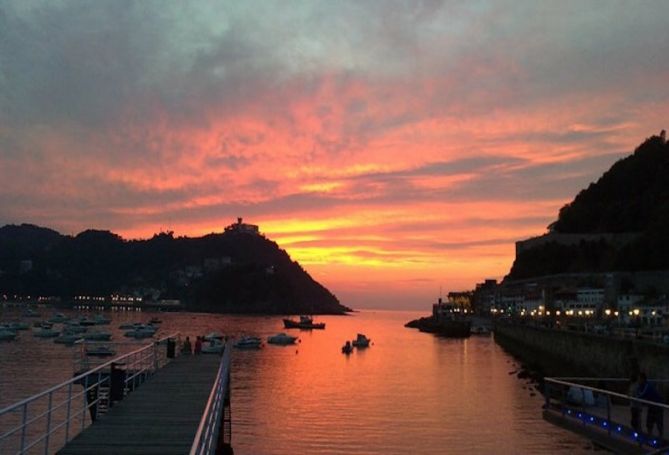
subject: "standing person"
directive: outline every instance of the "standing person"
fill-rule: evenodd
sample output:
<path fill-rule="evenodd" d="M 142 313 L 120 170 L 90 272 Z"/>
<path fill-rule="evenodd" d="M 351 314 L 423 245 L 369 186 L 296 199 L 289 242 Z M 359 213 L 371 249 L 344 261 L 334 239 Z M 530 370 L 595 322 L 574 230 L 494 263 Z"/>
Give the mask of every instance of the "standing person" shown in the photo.
<path fill-rule="evenodd" d="M 191 355 L 192 353 L 192 346 L 189 337 L 187 336 L 182 347 L 182 354 L 185 355 Z"/>
<path fill-rule="evenodd" d="M 197 355 L 201 353 L 202 347 L 202 338 L 201 336 L 197 336 L 195 344 L 195 354 Z"/>
<path fill-rule="evenodd" d="M 658 403 L 662 403 L 663 401 L 661 396 L 652 384 L 648 381 L 645 373 L 639 373 L 638 393 L 638 397 L 645 400 Z M 663 407 L 648 405 L 646 424 L 648 434 L 652 436 L 653 428 L 657 426 L 660 438 L 663 434 Z"/>
<path fill-rule="evenodd" d="M 642 407 L 641 403 L 630 399 L 630 404 L 631 420 L 630 424 L 634 431 L 639 432 L 641 427 L 640 424 L 641 419 Z M 639 387 L 638 377 L 633 375 L 630 379 L 630 383 L 628 391 L 628 396 L 633 397 L 638 397 Z"/>

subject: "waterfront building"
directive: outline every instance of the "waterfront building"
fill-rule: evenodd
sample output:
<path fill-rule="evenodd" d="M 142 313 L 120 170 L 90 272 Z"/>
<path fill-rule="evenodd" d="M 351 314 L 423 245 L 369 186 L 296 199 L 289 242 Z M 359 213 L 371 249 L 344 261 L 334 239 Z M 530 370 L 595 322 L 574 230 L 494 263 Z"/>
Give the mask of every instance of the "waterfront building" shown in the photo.
<path fill-rule="evenodd" d="M 641 305 L 645 298 L 645 296 L 640 294 L 622 294 L 617 297 L 616 309 L 622 322 L 629 323 L 631 318 L 629 313 L 634 311 L 634 309 Z"/>
<path fill-rule="evenodd" d="M 477 283 L 475 289 L 472 294 L 471 303 L 474 311 L 480 314 L 489 314 L 491 310 L 495 307 L 495 300 L 498 287 L 498 282 L 494 279 L 487 279 L 481 283 Z"/>
<path fill-rule="evenodd" d="M 464 292 L 449 292 L 447 296 L 448 303 L 454 307 L 463 310 L 471 311 L 471 304 L 472 294 L 469 290 Z"/>
<path fill-rule="evenodd" d="M 642 326 L 661 326 L 666 325 L 669 320 L 669 301 L 666 297 L 659 300 L 650 300 L 646 299 L 642 296 L 635 296 L 641 298 L 637 300 L 630 299 L 626 300 L 619 304 L 617 312 L 618 312 L 620 321 L 627 325 Z"/>
<path fill-rule="evenodd" d="M 589 298 L 589 293 L 581 293 L 579 299 L 579 292 L 577 289 L 569 288 L 563 288 L 554 293 L 553 307 L 568 316 L 595 316 L 598 307 L 595 299 Z"/>
<path fill-rule="evenodd" d="M 542 315 L 546 307 L 544 295 L 543 291 L 535 290 L 533 291 L 528 291 L 524 296 L 523 300 L 518 304 L 517 311 L 522 315 Z"/>
<path fill-rule="evenodd" d="M 455 313 L 466 313 L 470 311 L 460 307 L 448 301 L 444 302 L 440 296 L 437 302 L 433 306 L 432 316 L 435 320 L 439 322 L 452 319 L 454 314 Z"/>

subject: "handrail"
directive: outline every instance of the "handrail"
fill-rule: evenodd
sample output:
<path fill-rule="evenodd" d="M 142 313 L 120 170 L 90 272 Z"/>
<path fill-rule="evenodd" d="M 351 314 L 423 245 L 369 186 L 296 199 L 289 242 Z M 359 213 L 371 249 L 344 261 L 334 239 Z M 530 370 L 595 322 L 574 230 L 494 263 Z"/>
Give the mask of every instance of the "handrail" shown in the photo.
<path fill-rule="evenodd" d="M 190 455 L 209 454 L 214 454 L 216 447 L 219 426 L 224 406 L 222 405 L 226 397 L 229 381 L 229 377 L 231 360 L 232 342 L 228 341 L 225 345 L 223 355 L 220 362 L 217 375 L 212 388 L 189 453 Z"/>
<path fill-rule="evenodd" d="M 583 428 L 588 427 L 595 429 L 599 432 L 606 432 L 609 438 L 616 438 L 641 447 L 647 447 L 654 453 L 663 453 L 657 450 L 657 446 L 664 446 L 668 442 L 660 426 L 659 436 L 654 436 L 651 426 L 646 433 L 641 431 L 639 418 L 637 427 L 633 418 L 630 426 L 621 420 L 621 414 L 615 409 L 621 407 L 621 403 L 625 404 L 624 408 L 631 403 L 632 409 L 639 408 L 643 405 L 648 407 L 648 413 L 652 409 L 659 413 L 669 410 L 669 406 L 661 402 L 652 401 L 597 387 L 588 386 L 578 382 L 572 382 L 564 379 L 585 381 L 597 378 L 554 378 L 546 377 L 544 393 L 545 401 L 544 412 L 548 412 L 553 416 L 560 413 L 563 419 L 576 419 Z M 620 378 L 607 378 L 616 383 L 621 382 Z M 598 381 L 606 381 L 606 378 L 599 378 Z M 586 391 L 591 392 L 586 395 Z"/>
<path fill-rule="evenodd" d="M 77 382 L 85 377 L 111 365 L 112 363 L 116 363 L 128 357 L 136 354 L 147 349 L 152 348 L 154 344 L 158 344 L 171 338 L 175 338 L 180 334 L 177 332 L 162 338 L 150 344 L 148 344 L 134 351 L 122 355 L 83 373 L 75 377 L 61 383 L 37 394 L 27 398 L 7 407 L 0 409 L 0 416 L 14 408 L 19 407 L 25 404 L 47 395 L 51 392 L 53 392 L 71 383 Z"/>
<path fill-rule="evenodd" d="M 123 378 L 123 390 L 131 391 L 141 384 L 164 364 L 165 359 L 156 347 L 178 337 L 180 333 L 174 333 L 108 361 L 57 385 L 0 410 L 0 418 L 7 416 L 11 422 L 13 413 L 19 413 L 22 422 L 0 435 L 0 452 L 4 453 L 3 445 L 19 437 L 16 454 L 23 454 L 39 444 L 44 444 L 44 454 L 49 453 L 49 446 L 55 444 L 51 436 L 65 425 L 64 438 L 65 443 L 86 427 L 87 421 L 94 422 L 100 413 L 100 404 L 112 405 L 108 395 L 99 395 L 104 387 L 113 387 L 112 374 L 107 371 L 113 371 L 113 363 L 125 362 L 135 370 Z M 46 420 L 46 428 L 36 433 L 27 429 L 42 419 Z M 61 401 L 53 399 L 61 393 L 67 393 L 67 398 Z M 44 402 L 37 400 L 48 398 L 48 405 L 42 411 L 41 407 Z M 53 413 L 66 405 L 66 409 L 61 416 Z M 73 385 L 82 385 L 82 391 L 73 391 Z M 33 413 L 29 418 L 29 406 Z M 52 425 L 53 417 L 58 419 Z M 112 369 L 103 372 L 108 366 Z M 90 418 L 85 417 L 90 411 Z"/>
<path fill-rule="evenodd" d="M 630 378 L 617 378 L 595 377 L 553 377 L 552 379 L 560 380 L 565 381 L 594 381 L 617 382 L 628 382 Z M 657 379 L 649 378 L 648 381 L 655 383 L 669 383 L 669 379 Z"/>
<path fill-rule="evenodd" d="M 546 382 L 557 384 L 570 387 L 575 387 L 611 396 L 641 403 L 647 405 L 669 409 L 669 405 L 662 403 L 650 401 L 615 392 L 595 387 L 592 387 L 576 383 L 564 381 L 560 379 L 547 377 L 543 380 Z"/>

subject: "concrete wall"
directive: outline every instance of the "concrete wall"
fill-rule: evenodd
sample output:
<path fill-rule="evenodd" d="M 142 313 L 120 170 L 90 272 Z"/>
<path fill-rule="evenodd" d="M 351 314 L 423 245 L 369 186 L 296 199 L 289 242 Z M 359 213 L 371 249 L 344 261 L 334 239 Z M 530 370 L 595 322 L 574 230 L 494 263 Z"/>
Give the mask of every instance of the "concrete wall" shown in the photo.
<path fill-rule="evenodd" d="M 591 334 L 549 329 L 504 323 L 495 325 L 495 338 L 503 346 L 510 344 L 517 355 L 523 358 L 523 349 L 535 360 L 543 356 L 546 362 L 544 366 L 548 375 L 564 376 L 576 373 L 580 375 L 591 375 L 595 377 L 628 377 L 635 364 L 650 377 L 669 379 L 669 346 L 629 339 L 621 339 Z M 564 373 L 560 370 L 564 362 Z"/>
<path fill-rule="evenodd" d="M 591 234 L 563 233 L 552 232 L 539 236 L 516 242 L 516 256 L 523 251 L 543 245 L 552 242 L 567 246 L 578 245 L 581 241 L 592 242 L 603 240 L 612 245 L 619 248 L 630 242 L 638 237 L 640 233 L 601 233 Z"/>

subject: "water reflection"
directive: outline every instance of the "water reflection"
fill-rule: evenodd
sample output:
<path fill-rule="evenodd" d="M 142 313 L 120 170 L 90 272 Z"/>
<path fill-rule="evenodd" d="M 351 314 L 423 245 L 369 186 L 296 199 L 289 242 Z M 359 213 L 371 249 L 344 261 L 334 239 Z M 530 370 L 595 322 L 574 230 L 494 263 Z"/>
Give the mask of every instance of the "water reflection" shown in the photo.
<path fill-rule="evenodd" d="M 233 445 L 237 454 L 278 454 L 307 453 L 342 454 L 435 453 L 591 453 L 590 443 L 541 421 L 541 397 L 532 395 L 526 383 L 509 374 L 514 368 L 513 361 L 490 337 L 461 340 L 442 339 L 403 327 L 403 323 L 417 316 L 411 313 L 376 311 L 344 316 L 316 317 L 327 323 L 326 330 L 303 331 L 289 330 L 290 334 L 299 334 L 300 342 L 296 345 L 282 346 L 268 345 L 258 351 L 235 350 L 233 357 L 232 397 Z M 8 404 L 70 377 L 71 348 L 34 338 L 24 331 L 19 342 L 0 344 L 0 407 Z M 257 317 L 177 313 L 159 315 L 164 322 L 158 336 L 178 330 L 192 337 L 215 330 L 238 336 L 243 334 L 256 335 L 263 338 L 284 331 L 280 317 Z M 354 339 L 359 331 L 371 338 L 373 345 L 366 350 L 356 350 L 349 357 L 340 353 L 344 341 Z M 150 319 L 154 314 L 116 313 L 111 326 L 115 340 L 124 340 L 118 325 L 124 322 Z M 5 312 L 3 320 L 13 317 Z"/>

